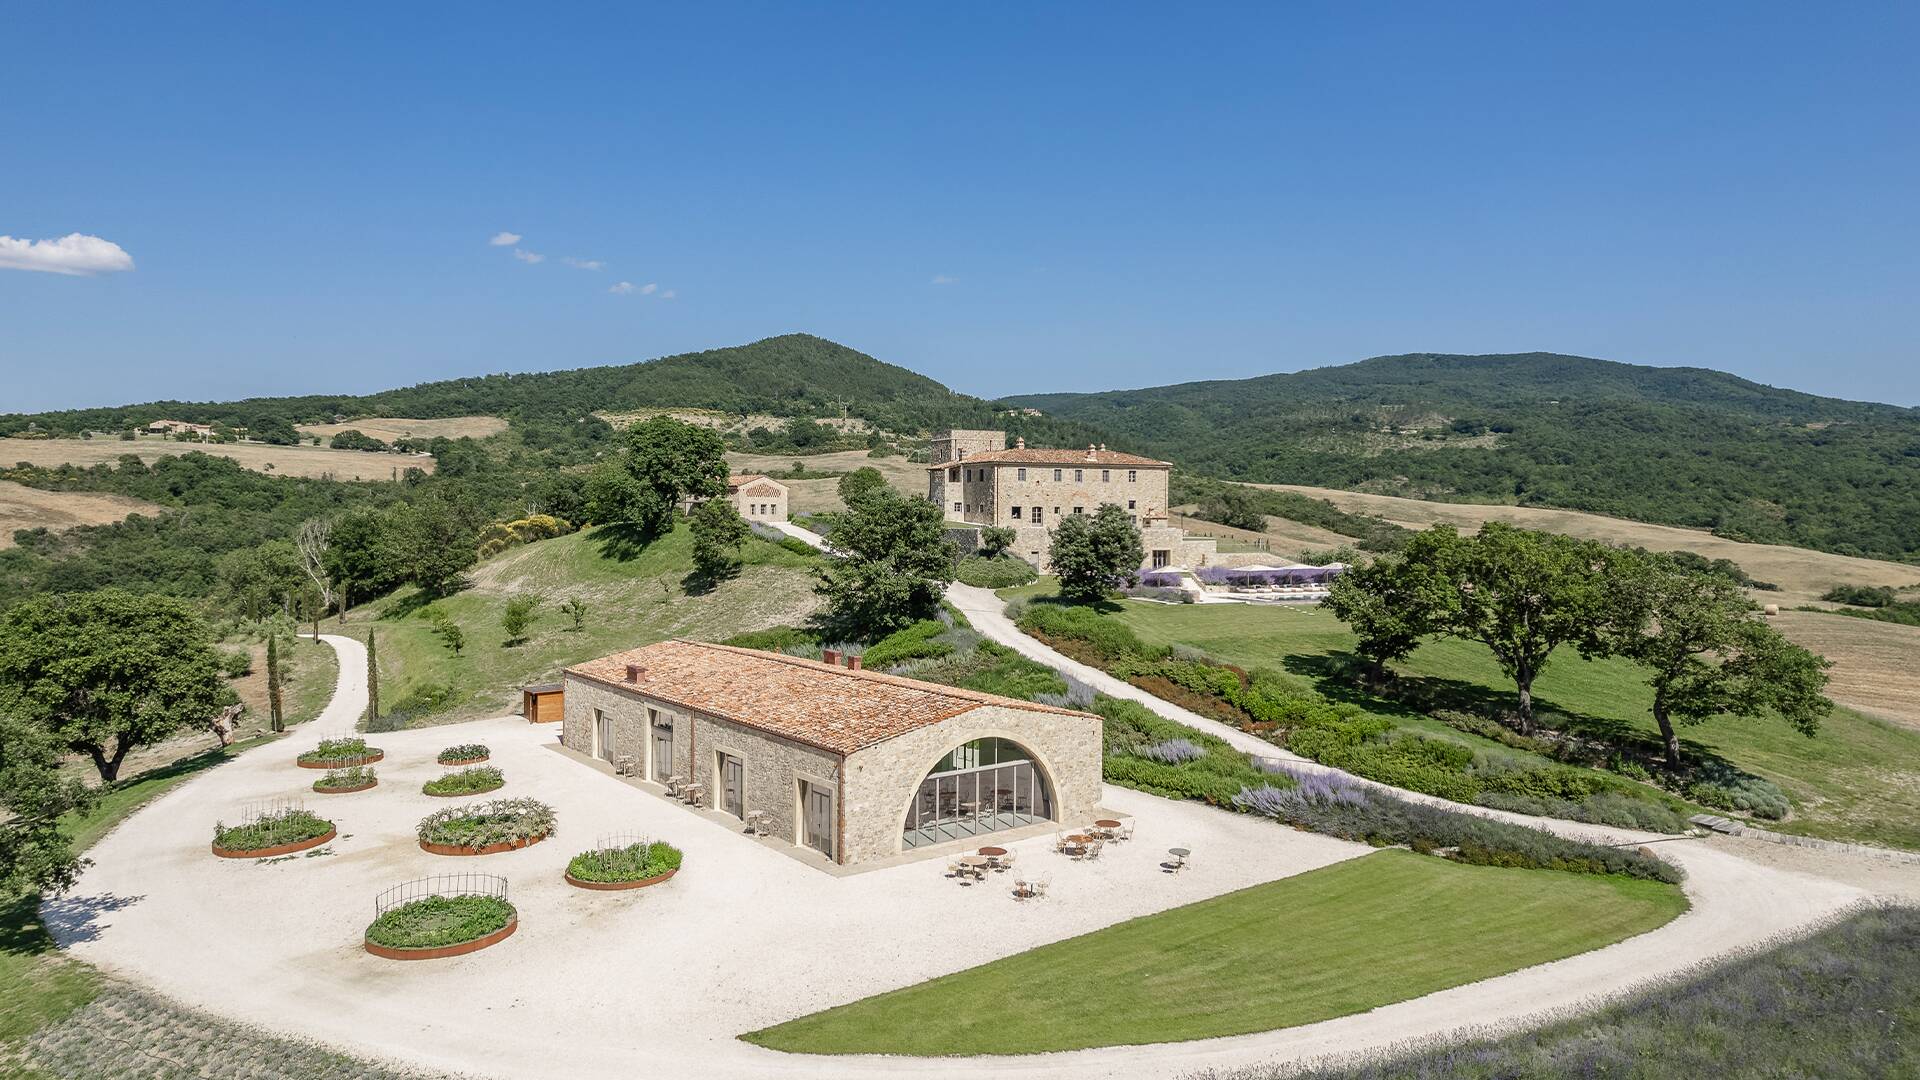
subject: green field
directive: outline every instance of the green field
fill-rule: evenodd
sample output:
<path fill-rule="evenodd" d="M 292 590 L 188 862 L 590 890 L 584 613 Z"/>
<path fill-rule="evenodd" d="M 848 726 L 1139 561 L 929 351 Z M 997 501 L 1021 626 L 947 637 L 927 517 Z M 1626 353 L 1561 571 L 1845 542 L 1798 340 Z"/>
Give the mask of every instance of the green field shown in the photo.
<path fill-rule="evenodd" d="M 1793 818 L 1767 827 L 1791 833 L 1920 849 L 1920 733 L 1838 708 L 1812 739 L 1775 720 L 1722 718 L 1680 730 L 1689 753 L 1711 752 L 1780 785 L 1796 803 Z M 1242 667 L 1271 667 L 1317 678 L 1324 693 L 1359 702 L 1404 724 L 1491 749 L 1496 745 L 1458 732 L 1389 701 L 1360 695 L 1347 684 L 1324 677 L 1327 658 L 1351 648 L 1352 638 L 1342 623 L 1318 607 L 1279 608 L 1242 605 L 1167 605 L 1127 601 L 1112 613 L 1150 644 L 1183 643 Z M 1654 732 L 1646 680 L 1637 667 L 1620 660 L 1587 661 L 1563 649 L 1535 685 L 1536 707 L 1563 714 L 1574 729 L 1598 735 Z M 1464 701 L 1511 703 L 1513 690 L 1483 645 L 1443 638 L 1428 643 L 1396 667 L 1400 674 Z M 1050 587 L 1029 587 L 1003 595 L 1051 593 Z"/>
<path fill-rule="evenodd" d="M 1678 888 L 1653 882 L 1552 872 L 1464 866 L 1401 850 L 1387 851 L 1148 916 L 742 1036 L 753 1043 L 787 1052 L 937 1055 L 1018 1054 L 1218 1037 L 1289 1027 L 1339 1017 L 1587 951 L 1662 926 L 1687 908 Z"/>
<path fill-rule="evenodd" d="M 370 625 L 377 632 L 383 714 L 404 706 L 408 694 L 433 686 L 448 689 L 444 699 L 415 722 L 437 723 L 518 712 L 520 685 L 556 679 L 561 668 L 580 661 L 674 637 L 720 640 L 747 631 L 802 622 L 817 604 L 807 569 L 814 560 L 758 538 L 747 541 L 742 574 L 705 593 L 689 593 L 692 539 L 684 520 L 674 533 L 637 550 L 596 529 L 510 549 L 471 570 L 472 586 L 427 605 L 411 588 L 352 611 L 341 628 L 322 627 L 364 639 Z M 500 619 L 507 602 L 522 593 L 542 598 L 527 642 L 507 647 Z M 435 633 L 428 608 L 445 612 L 465 633 L 464 649 L 456 657 Z M 584 599 L 589 608 L 583 629 L 576 631 L 558 606 L 569 597 Z"/>

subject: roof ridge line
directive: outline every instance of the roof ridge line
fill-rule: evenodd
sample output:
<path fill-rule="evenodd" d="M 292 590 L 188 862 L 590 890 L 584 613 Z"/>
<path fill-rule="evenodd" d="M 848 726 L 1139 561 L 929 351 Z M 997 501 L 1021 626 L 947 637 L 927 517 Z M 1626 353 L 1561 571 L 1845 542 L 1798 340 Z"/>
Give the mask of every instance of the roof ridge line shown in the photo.
<path fill-rule="evenodd" d="M 676 642 L 738 654 L 764 658 L 812 670 L 868 681 L 880 682 L 934 696 L 954 698 L 980 705 L 1008 705 L 1013 707 L 1065 715 L 1099 716 L 1088 711 L 1065 708 L 962 688 L 932 683 L 865 669 L 853 669 L 793 655 L 714 642 L 705 642 L 684 638 L 673 638 Z"/>

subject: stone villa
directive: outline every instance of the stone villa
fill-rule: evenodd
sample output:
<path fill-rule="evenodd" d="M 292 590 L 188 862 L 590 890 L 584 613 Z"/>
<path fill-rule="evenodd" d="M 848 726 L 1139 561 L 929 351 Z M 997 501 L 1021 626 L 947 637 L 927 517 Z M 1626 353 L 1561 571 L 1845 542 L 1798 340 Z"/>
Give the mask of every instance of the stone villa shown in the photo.
<path fill-rule="evenodd" d="M 1172 463 L 1091 445 L 1083 449 L 1029 449 L 1022 438 L 1009 448 L 1005 430 L 951 430 L 936 433 L 932 441 L 928 467 L 928 497 L 941 506 L 950 522 L 978 526 L 998 525 L 1014 529 L 1017 537 L 1010 551 L 1044 569 L 1051 531 L 1070 514 L 1090 514 L 1107 502 L 1124 508 L 1140 529 L 1149 567 L 1204 565 L 1215 552 L 1215 540 L 1190 538 L 1168 521 L 1168 494 Z"/>
<path fill-rule="evenodd" d="M 774 522 L 787 520 L 789 488 L 763 475 L 753 474 L 737 474 L 727 477 L 727 496 L 741 516 L 748 521 Z"/>
<path fill-rule="evenodd" d="M 961 846 L 980 834 L 1084 821 L 1095 815 L 1101 790 L 1102 721 L 1096 715 L 862 670 L 857 656 L 844 661 L 830 650 L 824 662 L 743 648 L 674 639 L 575 665 L 564 672 L 564 746 L 686 795 L 701 808 L 762 825 L 768 835 L 792 844 L 807 856 L 849 866 L 945 844 Z"/>

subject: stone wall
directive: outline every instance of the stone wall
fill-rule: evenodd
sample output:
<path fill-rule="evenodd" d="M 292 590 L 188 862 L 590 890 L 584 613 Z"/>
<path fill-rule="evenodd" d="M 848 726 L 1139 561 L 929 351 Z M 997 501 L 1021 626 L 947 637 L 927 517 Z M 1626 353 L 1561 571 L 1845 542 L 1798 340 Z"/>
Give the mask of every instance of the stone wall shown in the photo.
<path fill-rule="evenodd" d="M 788 491 L 785 486 L 769 480 L 762 479 L 743 485 L 733 496 L 735 507 L 742 517 L 750 521 L 786 521 L 788 514 Z"/>
<path fill-rule="evenodd" d="M 647 712 L 650 706 L 673 725 L 673 762 L 667 773 L 691 778 L 705 787 L 704 805 L 715 810 L 722 806 L 718 780 L 718 753 L 729 753 L 743 762 L 743 810 L 760 810 L 769 813 L 771 835 L 801 844 L 798 781 L 804 778 L 831 788 L 842 760 L 838 755 L 705 714 L 690 714 L 685 710 L 595 681 L 567 675 L 563 740 L 565 746 L 591 756 L 601 756 L 594 744 L 595 709 L 613 717 L 615 757 L 632 756 L 650 780 L 656 776 Z"/>
<path fill-rule="evenodd" d="M 902 836 L 911 803 L 927 773 L 944 754 L 971 740 L 995 736 L 1017 742 L 1029 751 L 1053 792 L 1055 818 L 1068 823 L 1088 820 L 1100 802 L 1103 731 L 1099 717 L 1038 712 L 1002 706 L 984 706 L 880 743 L 849 756 L 846 767 L 844 862 L 855 863 L 897 855 L 902 849 Z"/>

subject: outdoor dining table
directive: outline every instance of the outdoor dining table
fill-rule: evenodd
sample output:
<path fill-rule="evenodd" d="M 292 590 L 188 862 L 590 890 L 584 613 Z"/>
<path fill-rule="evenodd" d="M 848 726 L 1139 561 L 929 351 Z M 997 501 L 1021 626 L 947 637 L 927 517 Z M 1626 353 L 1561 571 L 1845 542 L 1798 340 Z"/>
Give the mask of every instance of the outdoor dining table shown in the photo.
<path fill-rule="evenodd" d="M 1005 856 L 1008 852 L 1006 848 L 995 846 L 986 846 L 978 849 L 977 854 L 990 860 Z"/>
<path fill-rule="evenodd" d="M 958 861 L 961 865 L 969 870 L 977 878 L 984 879 L 986 869 L 989 865 L 989 860 L 983 856 L 976 855 L 963 857 Z"/>
<path fill-rule="evenodd" d="M 1120 828 L 1122 823 L 1120 821 L 1111 819 L 1101 819 L 1093 822 L 1094 826 L 1107 829 L 1115 829 Z"/>

